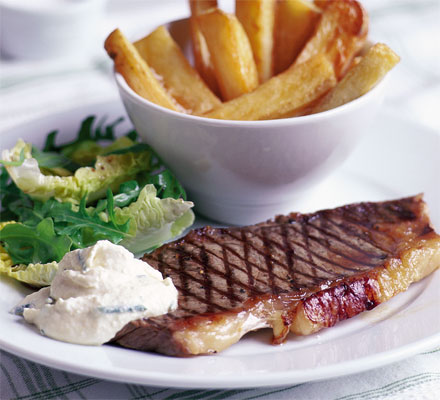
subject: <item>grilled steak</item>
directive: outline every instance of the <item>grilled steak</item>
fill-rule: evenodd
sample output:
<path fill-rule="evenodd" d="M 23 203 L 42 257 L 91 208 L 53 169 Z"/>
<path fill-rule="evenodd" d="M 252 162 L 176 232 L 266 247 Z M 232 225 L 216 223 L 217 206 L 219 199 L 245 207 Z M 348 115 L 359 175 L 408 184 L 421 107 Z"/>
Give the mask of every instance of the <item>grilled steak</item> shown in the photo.
<path fill-rule="evenodd" d="M 299 335 L 307 335 L 368 310 L 407 289 L 410 283 L 420 280 L 440 266 L 440 236 L 433 231 L 421 195 L 394 201 L 375 203 L 359 203 L 309 214 L 294 213 L 252 226 L 227 228 L 206 227 L 194 230 L 181 239 L 163 246 L 150 254 L 146 254 L 142 259 L 173 279 L 179 293 L 179 308 L 173 312 L 162 316 L 130 322 L 114 337 L 117 343 L 130 348 L 153 351 L 175 356 L 184 356 L 221 351 L 237 341 L 247 332 L 266 327 L 273 328 L 273 343 L 283 343 L 289 331 Z"/>

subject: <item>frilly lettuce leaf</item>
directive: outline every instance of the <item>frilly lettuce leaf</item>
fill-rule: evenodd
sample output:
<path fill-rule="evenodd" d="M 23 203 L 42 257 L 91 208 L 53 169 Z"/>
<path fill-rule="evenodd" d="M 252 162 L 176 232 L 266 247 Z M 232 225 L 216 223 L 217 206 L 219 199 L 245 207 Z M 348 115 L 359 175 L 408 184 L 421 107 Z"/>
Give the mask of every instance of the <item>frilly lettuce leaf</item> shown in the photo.
<path fill-rule="evenodd" d="M 50 285 L 58 268 L 58 263 L 54 261 L 46 264 L 29 264 L 27 265 L 21 264 L 13 266 L 6 261 L 4 259 L 4 255 L 8 253 L 0 246 L 0 272 L 12 278 L 36 287 L 41 287 Z"/>
<path fill-rule="evenodd" d="M 194 215 L 191 209 L 194 203 L 180 199 L 167 198 L 163 199 L 156 197 L 157 192 L 153 184 L 145 186 L 141 191 L 137 200 L 124 208 L 115 207 L 115 216 L 118 223 L 123 223 L 129 220 L 129 230 L 126 237 L 119 244 L 123 246 L 135 254 L 157 246 L 179 234 L 194 222 Z"/>
<path fill-rule="evenodd" d="M 151 147 L 145 144 L 136 142 L 136 135 L 134 131 L 116 140 L 113 129 L 120 119 L 107 127 L 102 122 L 93 130 L 94 116 L 83 121 L 77 140 L 60 146 L 55 143 L 57 131 L 49 133 L 42 151 L 19 139 L 14 149 L 2 151 L 3 165 L 0 176 L 0 198 L 2 205 L 2 219 L 18 219 L 17 224 L 2 231 L 5 225 L 0 224 L 0 272 L 34 286 L 49 285 L 57 268 L 57 261 L 71 247 L 81 248 L 95 241 L 96 237 L 106 234 L 106 238 L 122 245 L 136 254 L 152 249 L 179 234 L 193 223 L 192 203 L 187 201 L 184 189 Z M 113 141 L 110 145 L 102 146 L 100 141 Z"/>
<path fill-rule="evenodd" d="M 191 209 L 194 203 L 180 199 L 167 198 L 163 199 L 156 197 L 156 190 L 153 184 L 144 187 L 141 191 L 137 200 L 126 207 L 114 207 L 114 219 L 122 224 L 129 223 L 129 230 L 124 238 L 119 244 L 136 254 L 140 253 L 158 246 L 164 242 L 180 234 L 194 222 L 194 214 Z M 0 272 L 18 280 L 37 287 L 49 285 L 58 267 L 57 262 L 13 265 L 16 264 L 6 250 L 0 246 Z M 0 224 L 0 232 L 7 224 L 14 224 L 18 227 L 26 228 L 29 232 L 33 230 L 13 221 Z M 109 221 L 108 212 L 102 212 L 98 215 L 104 221 Z M 89 207 L 87 212 L 93 212 L 93 207 Z M 21 232 L 20 237 L 24 236 Z"/>
<path fill-rule="evenodd" d="M 25 264 L 13 265 L 15 264 L 10 256 L 4 248 L 0 244 L 0 273 L 4 274 L 12 278 L 36 287 L 49 286 L 58 268 L 58 263 L 54 262 L 46 264 L 35 264 L 23 265 Z M 0 223 L 0 230 L 7 225 L 17 223 L 14 221 L 9 221 Z"/>
<path fill-rule="evenodd" d="M 78 205 L 83 197 L 87 195 L 87 202 L 91 202 L 105 196 L 107 188 L 117 191 L 121 183 L 132 179 L 149 164 L 151 153 L 147 151 L 134 153 L 130 152 L 105 156 L 98 156 L 94 167 L 84 167 L 77 169 L 73 176 L 44 175 L 40 169 L 37 161 L 31 154 L 31 146 L 20 139 L 12 150 L 4 150 L 2 154 L 3 160 L 10 176 L 20 190 L 37 200 L 45 201 L 52 197 L 60 201 L 67 201 Z M 24 159 L 20 165 L 10 165 L 17 163 L 22 159 L 24 154 Z"/>
<path fill-rule="evenodd" d="M 58 130 L 53 131 L 48 134 L 43 148 L 43 153 L 52 152 L 63 156 L 82 166 L 89 166 L 93 163 L 97 156 L 106 154 L 114 150 L 132 146 L 137 137 L 136 131 L 131 131 L 123 137 L 116 138 L 115 131 L 115 127 L 121 123 L 125 118 L 121 117 L 109 124 L 106 123 L 106 118 L 102 118 L 98 121 L 96 116 L 90 115 L 82 121 L 81 125 L 75 139 L 71 142 L 60 145 L 56 145 Z M 100 142 L 108 142 L 112 142 L 108 147 L 101 146 Z"/>
<path fill-rule="evenodd" d="M 10 256 L 4 248 L 0 245 L 0 271 L 6 273 L 14 264 Z"/>
<path fill-rule="evenodd" d="M 68 147 L 62 150 L 62 154 L 82 166 L 86 166 L 92 164 L 95 159 L 100 155 L 106 154 L 114 151 L 119 150 L 133 146 L 135 142 L 126 136 L 124 136 L 117 139 L 111 144 L 107 146 L 103 146 L 95 141 L 91 140 L 87 140 L 82 142 L 75 146 Z"/>

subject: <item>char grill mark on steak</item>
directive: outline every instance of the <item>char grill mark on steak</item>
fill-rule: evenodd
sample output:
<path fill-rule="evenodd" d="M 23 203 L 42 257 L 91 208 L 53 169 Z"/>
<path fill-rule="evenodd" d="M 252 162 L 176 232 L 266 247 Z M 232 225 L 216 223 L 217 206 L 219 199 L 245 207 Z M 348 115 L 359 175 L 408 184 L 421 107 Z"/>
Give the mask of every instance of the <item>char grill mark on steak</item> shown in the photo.
<path fill-rule="evenodd" d="M 262 230 L 263 234 L 258 234 L 257 232 L 253 232 L 252 240 L 248 240 L 248 245 L 256 255 L 261 258 L 261 261 L 264 261 L 265 268 L 261 268 L 267 273 L 271 289 L 274 289 L 275 285 L 274 280 L 283 280 L 284 276 L 280 274 L 280 270 L 289 270 L 288 262 L 284 263 L 282 259 L 286 257 L 285 253 L 287 249 L 279 245 L 279 243 L 272 237 L 278 235 L 277 230 L 280 230 L 281 236 L 285 233 L 278 227 L 272 227 Z M 300 262 L 307 266 L 311 267 L 309 272 L 303 271 L 295 271 L 299 274 L 305 277 L 312 279 L 314 278 L 315 274 L 313 270 L 317 265 L 307 260 L 309 251 L 298 242 L 292 239 L 292 243 L 303 249 L 306 254 L 300 255 L 295 252 L 290 253 L 292 258 L 291 263 L 295 260 Z M 322 272 L 327 273 L 324 269 L 318 267 Z M 230 232 L 231 236 L 235 238 L 234 232 Z M 267 232 L 271 233 L 271 237 L 268 236 Z M 258 269 L 258 264 L 254 266 Z M 281 255 L 278 253 L 285 252 Z M 263 250 L 259 250 L 260 246 Z"/>
<path fill-rule="evenodd" d="M 309 261 L 312 265 L 316 264 L 315 259 L 315 257 L 322 259 L 318 254 L 314 254 L 312 250 L 309 245 L 309 237 L 308 233 L 307 224 L 303 223 L 297 233 L 301 235 L 300 237 L 302 237 L 304 244 L 304 248 L 306 251 L 307 257 Z M 311 270 L 314 272 L 315 277 L 317 276 L 317 272 L 315 268 Z M 292 224 L 289 226 L 293 229 L 294 229 L 294 225 Z M 325 261 L 330 261 L 331 264 L 331 260 L 327 260 Z"/>
<path fill-rule="evenodd" d="M 317 251 L 313 251 L 309 239 L 313 239 L 315 242 L 320 243 L 320 237 L 305 236 L 304 231 L 300 231 L 295 229 L 290 225 L 284 232 L 281 227 L 277 227 L 277 230 L 281 230 L 281 234 L 288 234 L 288 239 L 292 244 L 296 245 L 298 249 L 304 252 L 303 256 L 293 254 L 293 258 L 306 264 L 312 267 L 310 277 L 317 276 L 317 270 L 318 270 L 324 273 L 330 273 L 328 268 L 322 267 L 314 261 L 318 259 L 321 262 L 343 270 L 354 271 L 358 272 L 358 269 L 345 266 L 322 255 Z M 280 246 L 276 240 L 271 239 L 270 241 L 273 246 L 271 248 L 272 251 L 280 250 L 285 252 L 287 250 Z M 304 244 L 293 239 L 294 235 L 289 235 L 288 231 L 292 231 L 301 235 L 304 242 Z M 345 258 L 358 263 L 361 262 L 366 262 L 363 260 L 361 261 L 345 254 L 338 254 Z M 330 250 L 334 255 L 338 255 L 335 251 L 330 248 L 326 248 L 326 250 Z M 340 274 L 331 272 L 332 276 L 337 276 Z M 372 266 L 377 264 L 371 264 L 367 262 L 366 264 Z M 305 227 L 306 223 L 302 225 Z M 276 233 L 275 229 L 273 233 Z"/>
<path fill-rule="evenodd" d="M 266 234 L 266 230 L 262 230 L 262 235 L 257 235 L 262 242 L 262 254 L 264 261 L 265 268 L 267 271 L 267 277 L 270 290 L 271 293 L 278 294 L 280 290 L 279 286 L 276 285 L 275 280 L 275 274 L 274 270 L 277 266 L 273 260 L 271 248 L 271 244 Z M 282 266 L 282 263 L 277 262 L 278 265 Z"/>
<path fill-rule="evenodd" d="M 393 268 L 403 268 L 401 257 L 413 242 L 417 252 L 428 242 L 440 247 L 439 237 L 430 226 L 421 196 L 381 203 L 360 203 L 303 215 L 294 213 L 259 224 L 240 228 L 203 228 L 192 231 L 182 239 L 163 246 L 152 253 L 144 256 L 144 260 L 173 280 L 179 292 L 179 306 L 177 310 L 163 316 L 131 322 L 118 333 L 116 341 L 128 347 L 161 352 L 172 355 L 187 355 L 220 350 L 235 342 L 247 331 L 265 326 L 273 326 L 275 343 L 280 343 L 290 330 L 298 334 L 308 334 L 372 308 L 396 293 L 413 281 L 423 276 L 424 270 L 419 274 L 412 273 L 410 281 L 390 290 L 380 288 L 395 277 Z M 225 344 L 210 343 L 217 328 L 223 338 L 228 331 L 233 339 Z M 261 322 L 251 326 L 245 321 L 249 315 Z M 389 277 L 379 278 L 389 270 Z"/>
<path fill-rule="evenodd" d="M 374 245 L 365 237 L 364 232 L 357 234 L 356 231 L 348 226 L 342 227 L 333 221 L 324 218 L 321 220 L 316 222 L 308 220 L 306 222 L 312 229 L 316 231 L 316 235 L 310 235 L 310 238 L 321 243 L 324 247 L 331 250 L 337 254 L 333 248 L 338 246 L 338 245 L 344 248 L 347 247 L 351 251 L 358 254 L 361 258 L 354 257 L 351 261 L 362 263 L 369 266 L 373 266 L 377 263 L 369 263 L 367 260 L 377 258 L 382 259 L 386 255 L 385 251 L 379 252 L 380 248 Z M 343 235 L 347 235 L 347 233 L 353 236 L 352 240 L 343 239 Z M 342 250 L 340 256 L 347 257 Z M 361 243 L 364 247 L 368 247 L 368 249 L 361 248 Z M 318 234 L 324 235 L 321 238 Z M 355 239 L 355 243 L 351 242 Z"/>
<path fill-rule="evenodd" d="M 288 235 L 287 228 L 286 224 L 282 224 L 280 227 L 281 231 L 281 235 L 283 240 L 283 245 L 285 250 L 286 256 L 286 263 L 288 275 L 287 276 L 288 282 L 291 290 L 298 290 L 302 287 L 300 285 L 296 284 L 295 279 L 294 263 L 293 261 L 295 256 L 295 252 L 290 243 L 288 239 Z"/>
<path fill-rule="evenodd" d="M 245 262 L 245 266 L 247 275 L 247 279 L 249 287 L 254 287 L 255 283 L 255 279 L 252 272 L 252 264 L 248 261 L 249 257 L 249 246 L 247 242 L 246 235 L 246 231 L 242 229 L 241 234 L 241 239 L 243 243 L 243 257 L 246 261 Z"/>
<path fill-rule="evenodd" d="M 241 256 L 238 251 L 230 249 L 243 263 L 248 263 L 259 273 L 265 274 L 267 279 L 261 280 L 266 286 L 269 281 L 269 286 L 273 291 L 275 286 L 274 281 L 278 281 L 280 284 L 284 284 L 285 270 L 289 271 L 289 262 L 292 263 L 295 259 L 309 266 L 309 272 L 297 270 L 296 273 L 306 278 L 314 279 L 316 275 L 313 269 L 317 266 L 312 263 L 303 256 L 298 255 L 294 250 L 290 252 L 292 259 L 283 265 L 282 257 L 274 258 L 277 250 L 287 251 L 287 249 L 280 246 L 273 239 L 269 239 L 267 235 L 261 235 L 256 232 L 248 233 L 244 242 L 239 235 L 234 234 L 237 232 L 231 230 L 228 234 L 234 239 L 242 242 L 242 248 L 246 247 L 251 250 L 248 254 L 248 258 Z M 281 227 L 267 227 L 261 231 L 265 232 L 270 229 L 270 233 L 277 234 L 275 228 Z M 303 246 L 299 243 L 293 240 L 291 241 L 299 247 Z M 324 269 L 318 267 L 322 272 L 327 273 Z M 284 275 L 279 274 L 280 270 L 283 270 Z M 249 261 L 250 257 L 257 260 Z M 211 236 L 207 236 L 212 240 L 214 240 Z M 336 275 L 330 273 L 330 277 Z"/>
<path fill-rule="evenodd" d="M 380 250 L 386 255 L 390 251 L 389 246 L 382 246 L 370 238 L 370 229 L 357 221 L 351 221 L 351 224 L 345 223 L 339 223 L 327 217 L 325 213 L 323 215 L 323 221 L 320 221 L 321 223 L 325 221 L 327 223 L 331 233 L 325 232 L 332 237 L 337 238 L 337 235 L 350 235 L 345 239 L 339 239 L 340 241 L 364 254 L 368 257 Z M 387 243 L 390 238 L 383 234 L 383 238 Z M 380 231 L 375 234 L 380 235 Z M 331 228 L 334 228 L 334 234 Z"/>
<path fill-rule="evenodd" d="M 204 273 L 207 269 L 208 265 L 203 263 L 207 261 L 206 253 L 203 252 L 203 248 L 199 249 L 199 254 L 197 258 L 187 251 L 178 248 L 174 250 L 175 256 L 172 258 L 178 262 L 171 264 L 164 260 L 160 252 L 159 257 L 150 261 L 158 261 L 158 269 L 167 276 L 171 277 L 176 287 L 184 296 L 181 295 L 182 303 L 178 306 L 187 309 L 191 314 L 194 310 L 186 303 L 193 302 L 197 303 L 198 312 L 208 312 L 225 311 L 229 308 L 212 302 L 212 291 L 213 289 L 221 295 L 227 297 L 228 293 L 220 288 L 214 287 L 210 282 L 212 269 L 209 274 Z M 192 261 L 197 265 L 189 270 L 186 266 L 186 261 Z M 200 309 L 203 303 L 205 306 L 205 310 Z"/>
<path fill-rule="evenodd" d="M 232 279 L 232 275 L 228 272 L 228 268 L 233 267 L 244 272 L 245 270 L 237 265 L 230 262 L 226 262 L 224 255 L 229 249 L 225 246 L 218 246 L 220 253 L 207 249 L 205 243 L 200 244 L 188 238 L 186 244 L 190 245 L 189 251 L 180 247 L 174 250 L 184 255 L 183 259 L 189 259 L 197 265 L 196 273 L 202 271 L 209 270 L 210 275 L 207 279 L 211 279 L 211 275 L 224 279 L 226 288 L 213 287 L 211 282 L 209 282 L 209 290 L 216 290 L 220 295 L 227 296 L 231 296 L 231 301 L 240 301 L 243 299 L 236 294 L 229 288 L 234 284 L 238 285 L 248 291 L 252 291 L 252 287 L 248 286 L 243 282 Z M 164 266 L 176 272 L 175 264 L 167 264 L 161 259 L 161 269 L 163 270 Z M 184 271 L 185 276 L 189 276 L 197 282 L 203 285 L 204 282 L 196 276 L 188 274 Z M 261 280 L 262 285 L 266 283 Z M 217 244 L 214 240 L 212 244 Z M 209 297 L 211 297 L 211 293 L 209 293 Z M 180 272 L 180 267 L 178 271 Z"/>
<path fill-rule="evenodd" d="M 334 239 L 342 243 L 356 251 L 363 254 L 369 258 L 377 257 L 382 258 L 384 254 L 390 251 L 390 248 L 382 248 L 378 242 L 370 239 L 371 230 L 369 221 L 363 222 L 349 211 L 341 210 L 342 215 L 338 215 L 340 213 L 335 213 L 336 215 L 332 215 L 328 212 L 323 212 L 320 218 L 312 218 L 312 223 L 308 223 L 320 231 L 330 239 Z"/>
<path fill-rule="evenodd" d="M 230 301 L 230 305 L 232 308 L 236 306 L 237 302 L 235 300 L 236 298 L 234 288 L 234 279 L 233 270 L 229 261 L 228 250 L 225 248 L 222 249 L 225 271 L 226 282 L 228 289 L 228 296 Z"/>
<path fill-rule="evenodd" d="M 252 275 L 252 268 L 257 271 L 257 275 L 266 271 L 254 262 L 250 261 L 249 247 L 252 247 L 247 239 L 238 239 L 242 244 L 243 255 L 240 254 L 240 249 L 235 249 L 226 244 L 221 244 L 213 237 L 207 234 L 204 240 L 204 244 L 200 244 L 188 237 L 187 243 L 195 247 L 201 248 L 204 246 L 206 252 L 212 256 L 217 262 L 216 264 L 218 269 L 218 263 L 222 263 L 224 262 L 224 252 L 227 251 L 230 258 L 228 263 L 230 267 L 234 267 L 236 274 L 244 275 L 246 278 L 233 280 L 230 285 L 234 284 L 250 293 L 254 292 L 256 294 L 263 293 L 255 288 L 255 282 L 263 285 L 267 285 L 267 281 Z M 206 243 L 215 245 L 216 249 L 206 249 Z M 217 268 L 210 271 L 217 275 L 218 273 Z M 242 262 L 246 267 L 241 266 L 238 262 Z M 231 257 L 234 257 L 234 263 L 231 258 Z M 221 271 L 219 275 L 224 275 Z M 249 282 L 246 284 L 246 280 Z"/>
<path fill-rule="evenodd" d="M 206 313 L 214 312 L 214 309 L 212 299 L 212 287 L 211 274 L 209 273 L 210 263 L 209 258 L 204 247 L 200 250 L 201 268 L 198 272 L 203 276 L 204 280 L 203 288 L 207 305 Z"/>

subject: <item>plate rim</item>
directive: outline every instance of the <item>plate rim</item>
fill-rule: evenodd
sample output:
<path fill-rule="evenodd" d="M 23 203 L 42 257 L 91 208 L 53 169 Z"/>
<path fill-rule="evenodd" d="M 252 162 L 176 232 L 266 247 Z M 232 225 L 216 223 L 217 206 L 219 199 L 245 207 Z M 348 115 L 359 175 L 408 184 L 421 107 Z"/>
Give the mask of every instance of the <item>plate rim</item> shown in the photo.
<path fill-rule="evenodd" d="M 134 374 L 123 373 L 123 369 L 108 370 L 104 371 L 90 369 L 86 367 L 60 363 L 48 357 L 39 357 L 15 347 L 18 351 L 10 351 L 14 346 L 6 347 L 0 338 L 0 348 L 16 356 L 53 368 L 89 377 L 93 377 L 121 383 L 130 383 L 163 387 L 205 389 L 210 388 L 216 389 L 257 387 L 261 388 L 320 381 L 344 376 L 348 376 L 386 366 L 426 351 L 432 350 L 440 344 L 440 332 L 407 345 L 391 350 L 353 360 L 347 361 L 318 368 L 301 369 L 300 374 L 296 369 L 293 375 L 291 371 L 281 372 L 270 372 L 266 374 L 269 384 L 266 380 L 257 382 L 251 378 L 233 377 L 229 376 L 226 382 L 225 378 L 211 378 L 201 383 L 199 377 L 175 375 L 168 375 L 149 371 L 149 376 L 145 377 L 138 372 Z M 170 380 L 175 383 L 170 384 Z M 120 349 L 125 351 L 128 349 Z"/>

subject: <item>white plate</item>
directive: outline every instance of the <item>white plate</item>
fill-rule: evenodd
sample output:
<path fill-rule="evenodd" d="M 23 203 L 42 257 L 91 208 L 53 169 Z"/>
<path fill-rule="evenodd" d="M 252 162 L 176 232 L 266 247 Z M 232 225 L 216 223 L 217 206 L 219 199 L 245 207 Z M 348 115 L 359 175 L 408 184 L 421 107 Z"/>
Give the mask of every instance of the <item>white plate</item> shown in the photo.
<path fill-rule="evenodd" d="M 440 273 L 437 272 L 377 308 L 309 337 L 289 337 L 284 345 L 275 347 L 269 344 L 270 332 L 265 331 L 249 334 L 237 344 L 217 355 L 181 359 L 150 353 L 144 353 L 112 346 L 91 347 L 62 343 L 39 335 L 36 330 L 8 312 L 29 290 L 5 277 L 0 281 L 0 347 L 16 355 L 59 369 L 111 380 L 168 387 L 229 388 L 285 385 L 346 375 L 385 365 L 434 347 L 440 343 L 440 316 L 438 311 L 440 302 Z M 440 170 L 440 135 L 390 115 L 382 114 L 372 128 L 370 134 L 344 166 L 305 199 L 298 211 L 306 211 L 339 205 L 353 201 L 382 200 L 424 192 L 435 225 L 440 228 L 440 185 L 438 174 Z M 11 147 L 19 136 L 41 146 L 46 133 L 56 128 L 61 130 L 60 138 L 66 140 L 74 134 L 81 119 L 87 115 L 109 115 L 109 121 L 125 113 L 118 102 L 75 110 L 33 122 L 10 131 L 2 137 L 2 147 Z M 127 121 L 125 128 L 131 127 Z"/>

